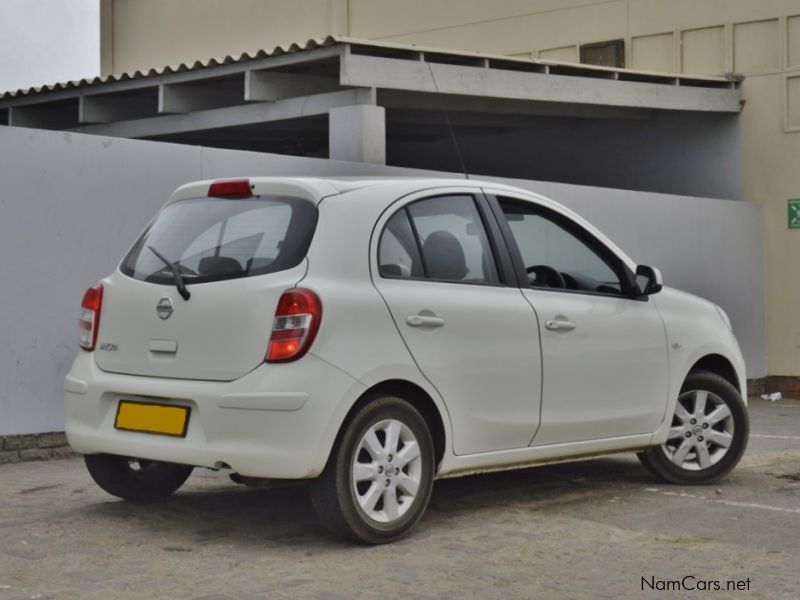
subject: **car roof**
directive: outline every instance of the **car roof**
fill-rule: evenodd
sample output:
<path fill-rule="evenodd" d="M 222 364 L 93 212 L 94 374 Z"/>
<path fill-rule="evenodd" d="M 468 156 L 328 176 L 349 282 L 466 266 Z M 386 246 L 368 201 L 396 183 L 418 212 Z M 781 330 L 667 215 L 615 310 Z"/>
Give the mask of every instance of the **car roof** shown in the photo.
<path fill-rule="evenodd" d="M 479 188 L 484 187 L 503 188 L 520 192 L 524 191 L 507 185 L 472 179 L 440 177 L 290 177 L 260 177 L 256 176 L 195 181 L 181 186 L 171 195 L 168 204 L 182 199 L 205 196 L 210 185 L 216 181 L 235 179 L 248 179 L 256 194 L 261 190 L 265 193 L 300 197 L 316 203 L 323 198 L 340 195 L 370 187 L 391 187 L 400 192 L 441 187 L 462 187 Z"/>
<path fill-rule="evenodd" d="M 282 195 L 302 198 L 318 205 L 325 197 L 334 200 L 338 197 L 345 198 L 351 193 L 370 188 L 381 188 L 391 201 L 407 194 L 440 188 L 462 188 L 485 189 L 495 192 L 505 192 L 527 198 L 572 218 L 590 231 L 621 258 L 634 270 L 636 264 L 612 241 L 590 223 L 573 211 L 557 202 L 526 189 L 488 180 L 445 177 L 421 177 L 417 176 L 383 177 L 346 176 L 342 177 L 261 177 L 257 176 L 206 180 L 188 183 L 178 188 L 171 196 L 167 204 L 190 198 L 206 197 L 211 184 L 217 181 L 236 179 L 248 179 L 255 195 Z"/>

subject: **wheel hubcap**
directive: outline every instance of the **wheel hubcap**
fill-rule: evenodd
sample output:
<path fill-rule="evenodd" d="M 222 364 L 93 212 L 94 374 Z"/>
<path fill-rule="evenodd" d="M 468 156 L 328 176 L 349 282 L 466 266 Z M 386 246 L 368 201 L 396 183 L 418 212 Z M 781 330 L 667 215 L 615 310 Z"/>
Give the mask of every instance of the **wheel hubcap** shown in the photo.
<path fill-rule="evenodd" d="M 366 516 L 375 521 L 385 523 L 395 521 L 404 515 L 412 504 L 418 492 L 422 470 L 422 461 L 418 441 L 410 429 L 401 421 L 393 419 L 385 419 L 371 426 L 365 433 L 357 446 L 353 461 L 352 472 L 352 484 L 357 502 Z"/>
<path fill-rule="evenodd" d="M 662 445 L 662 450 L 672 463 L 686 470 L 700 470 L 709 468 L 721 460 L 728 450 L 733 440 L 734 428 L 733 416 L 728 406 L 719 396 L 704 390 L 695 390 L 684 393 L 679 397 L 666 443 Z"/>

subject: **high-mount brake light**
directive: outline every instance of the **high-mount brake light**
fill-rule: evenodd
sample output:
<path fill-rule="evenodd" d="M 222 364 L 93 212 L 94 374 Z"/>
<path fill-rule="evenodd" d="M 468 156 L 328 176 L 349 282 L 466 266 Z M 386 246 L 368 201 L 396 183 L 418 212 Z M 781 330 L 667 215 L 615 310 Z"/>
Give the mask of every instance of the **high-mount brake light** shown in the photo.
<path fill-rule="evenodd" d="M 215 181 L 209 186 L 208 197 L 229 198 L 245 198 L 253 196 L 251 185 L 249 179 L 234 179 L 228 180 Z"/>
<path fill-rule="evenodd" d="M 86 291 L 81 304 L 81 312 L 79 320 L 79 333 L 80 331 L 79 343 L 80 347 L 88 351 L 93 351 L 96 344 L 103 298 L 103 288 L 101 284 L 91 287 Z"/>
<path fill-rule="evenodd" d="M 317 294 L 310 290 L 301 288 L 295 288 L 284 291 L 280 298 L 277 307 L 265 362 L 287 362 L 299 359 L 308 351 L 313 342 L 319 328 L 322 314 L 322 307 L 321 302 Z"/>

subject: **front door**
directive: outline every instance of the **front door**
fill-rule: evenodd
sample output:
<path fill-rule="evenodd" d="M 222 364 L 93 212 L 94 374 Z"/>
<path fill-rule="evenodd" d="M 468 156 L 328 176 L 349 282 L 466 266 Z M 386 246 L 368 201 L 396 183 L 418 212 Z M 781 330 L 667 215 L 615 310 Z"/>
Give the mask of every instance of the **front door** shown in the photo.
<path fill-rule="evenodd" d="M 532 202 L 500 197 L 499 203 L 504 220 L 517 247 L 530 284 L 522 293 L 538 314 L 543 362 L 543 382 L 541 424 L 533 445 L 574 442 L 654 432 L 663 420 L 668 391 L 668 361 L 665 329 L 653 301 L 647 298 L 633 298 L 630 276 L 622 260 L 587 230 L 565 215 Z"/>

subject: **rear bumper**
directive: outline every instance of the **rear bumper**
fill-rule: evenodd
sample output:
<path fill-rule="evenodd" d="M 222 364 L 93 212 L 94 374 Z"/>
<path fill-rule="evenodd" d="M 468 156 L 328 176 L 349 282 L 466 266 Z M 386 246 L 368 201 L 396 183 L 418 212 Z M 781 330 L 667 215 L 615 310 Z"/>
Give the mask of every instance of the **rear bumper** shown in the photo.
<path fill-rule="evenodd" d="M 240 474 L 253 477 L 297 479 L 315 477 L 323 470 L 338 429 L 349 407 L 366 388 L 350 376 L 311 354 L 294 363 L 261 366 L 240 379 L 229 382 L 215 382 L 121 375 L 102 371 L 96 365 L 92 354 L 81 351 L 65 381 L 66 433 L 70 445 L 81 454 L 105 453 L 215 468 L 227 466 Z M 156 400 L 191 408 L 186 438 L 177 438 L 115 430 L 114 423 L 119 399 Z"/>

